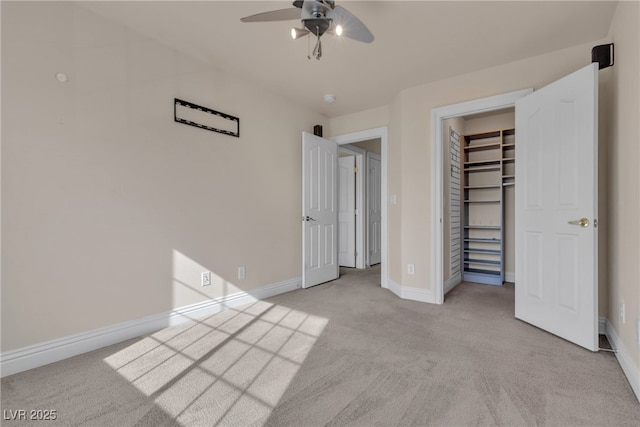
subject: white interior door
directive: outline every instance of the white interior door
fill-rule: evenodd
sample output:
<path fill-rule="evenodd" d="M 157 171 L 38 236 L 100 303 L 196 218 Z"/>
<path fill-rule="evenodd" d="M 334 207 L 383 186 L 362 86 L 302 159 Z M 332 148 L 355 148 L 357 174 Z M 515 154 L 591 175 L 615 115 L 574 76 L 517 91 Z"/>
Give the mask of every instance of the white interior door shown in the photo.
<path fill-rule="evenodd" d="M 303 156 L 303 193 L 302 197 L 303 201 L 302 217 L 303 223 L 303 266 L 302 287 L 306 288 L 338 278 L 339 272 L 337 250 L 338 211 L 337 206 L 337 188 L 338 175 L 337 144 L 311 134 L 304 132 L 302 136 Z"/>
<path fill-rule="evenodd" d="M 367 155 L 367 199 L 368 245 L 369 265 L 374 265 L 381 262 L 381 254 L 382 250 L 381 237 L 381 227 L 382 221 L 381 208 L 381 157 L 369 152 Z"/>
<path fill-rule="evenodd" d="M 516 260 L 515 317 L 593 351 L 598 351 L 597 220 L 597 148 L 598 64 L 592 64 L 531 94 L 516 103 Z"/>
<path fill-rule="evenodd" d="M 355 156 L 350 156 L 339 157 L 339 176 L 338 181 L 339 185 L 338 204 L 339 213 L 338 218 L 339 223 L 338 228 L 338 257 L 340 266 L 351 267 L 356 267 L 356 176 L 355 172 L 356 162 Z"/>

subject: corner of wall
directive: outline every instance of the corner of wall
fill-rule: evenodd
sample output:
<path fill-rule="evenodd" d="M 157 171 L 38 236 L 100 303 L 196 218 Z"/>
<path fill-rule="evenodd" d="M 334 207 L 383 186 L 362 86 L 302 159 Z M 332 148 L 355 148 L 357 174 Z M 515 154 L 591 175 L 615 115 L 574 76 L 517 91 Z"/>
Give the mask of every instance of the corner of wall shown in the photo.
<path fill-rule="evenodd" d="M 636 396 L 640 404 L 640 369 L 635 364 L 632 356 L 629 351 L 625 346 L 614 326 L 607 320 L 605 323 L 605 334 L 615 352 L 616 357 Z"/>

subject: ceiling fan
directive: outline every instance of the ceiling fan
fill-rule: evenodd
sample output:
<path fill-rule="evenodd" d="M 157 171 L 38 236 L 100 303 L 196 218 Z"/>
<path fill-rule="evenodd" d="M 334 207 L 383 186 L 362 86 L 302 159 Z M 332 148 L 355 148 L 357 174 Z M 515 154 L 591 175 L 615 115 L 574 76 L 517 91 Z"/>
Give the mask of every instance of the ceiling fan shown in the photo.
<path fill-rule="evenodd" d="M 310 34 L 316 37 L 317 41 L 312 54 L 318 61 L 322 55 L 322 49 L 320 37 L 325 33 L 340 36 L 344 36 L 361 42 L 370 43 L 374 40 L 374 36 L 364 24 L 356 17 L 344 8 L 336 5 L 334 0 L 298 0 L 293 2 L 293 8 L 274 10 L 241 18 L 241 22 L 263 22 L 301 19 L 302 28 L 292 28 L 291 35 L 294 40 Z"/>

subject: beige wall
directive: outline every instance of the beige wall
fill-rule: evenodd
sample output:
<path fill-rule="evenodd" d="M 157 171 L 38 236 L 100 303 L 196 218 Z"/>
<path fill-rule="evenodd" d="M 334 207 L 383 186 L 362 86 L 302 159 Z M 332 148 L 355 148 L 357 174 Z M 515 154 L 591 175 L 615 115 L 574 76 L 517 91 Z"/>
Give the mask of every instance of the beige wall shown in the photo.
<path fill-rule="evenodd" d="M 512 109 L 511 111 L 492 114 L 485 114 L 467 117 L 465 119 L 465 128 L 467 134 L 481 133 L 501 129 L 515 128 L 515 111 Z"/>
<path fill-rule="evenodd" d="M 636 372 L 640 371 L 640 348 L 637 338 L 640 314 L 640 228 L 638 222 L 640 215 L 640 120 L 640 87 L 639 83 L 640 69 L 639 63 L 640 41 L 640 33 L 638 23 L 640 19 L 640 4 L 636 2 L 619 2 L 613 19 L 609 36 L 615 45 L 615 64 L 611 69 L 605 70 L 611 72 L 611 96 L 606 100 L 609 104 L 608 151 L 608 194 L 606 230 L 609 238 L 608 269 L 609 296 L 608 320 L 620 338 L 626 350 L 634 359 Z M 623 323 L 620 317 L 620 305 L 624 301 L 627 320 Z"/>
<path fill-rule="evenodd" d="M 245 83 L 69 3 L 2 2 L 2 352 L 161 312 L 241 290 L 247 290 L 301 276 L 301 131 L 311 131 L 314 124 L 328 125 L 326 118 Z M 174 96 L 240 117 L 240 139 L 173 122 Z M 200 287 L 200 272 L 213 271 L 213 286 Z M 53 76 L 58 72 L 68 73 L 69 81 L 62 85 Z M 237 266 L 246 266 L 247 279 L 237 280 Z"/>
<path fill-rule="evenodd" d="M 380 156 L 381 154 L 381 142 L 380 138 L 371 140 L 358 142 L 350 144 L 351 145 Z"/>
<path fill-rule="evenodd" d="M 389 106 L 382 106 L 379 107 L 352 114 L 331 119 L 331 133 L 325 132 L 325 136 L 336 136 L 359 131 L 371 129 L 388 125 L 389 121 Z"/>
<path fill-rule="evenodd" d="M 403 176 L 402 171 L 402 146 L 400 142 L 402 138 L 401 132 L 402 126 L 391 126 L 390 123 L 397 123 L 402 121 L 402 106 L 399 97 L 396 97 L 390 105 L 388 117 L 387 167 L 387 186 L 389 204 L 387 213 L 388 255 L 388 264 L 387 268 L 389 280 L 399 282 L 398 278 L 402 276 L 403 268 L 399 260 L 402 259 L 402 236 L 400 232 L 402 228 L 402 211 L 403 189 L 402 180 Z M 333 123 L 333 118 L 329 123 Z"/>

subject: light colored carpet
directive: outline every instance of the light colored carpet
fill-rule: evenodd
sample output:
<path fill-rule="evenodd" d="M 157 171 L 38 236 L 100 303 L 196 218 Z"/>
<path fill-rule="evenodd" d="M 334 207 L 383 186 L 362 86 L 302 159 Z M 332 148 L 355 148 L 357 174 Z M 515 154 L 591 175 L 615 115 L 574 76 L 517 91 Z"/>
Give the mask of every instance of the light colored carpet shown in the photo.
<path fill-rule="evenodd" d="M 4 418 L 9 410 L 56 410 L 56 421 L 3 421 L 2 425 L 87 425 L 91 426 L 232 425 L 314 426 L 319 425 L 451 425 L 560 425 L 565 426 L 640 425 L 640 407 L 612 353 L 592 353 L 514 319 L 513 286 L 497 287 L 463 283 L 451 292 L 442 306 L 406 301 L 379 287 L 379 268 L 363 271 L 343 269 L 339 280 L 307 290 L 300 290 L 165 330 L 3 379 L 1 401 Z"/>

